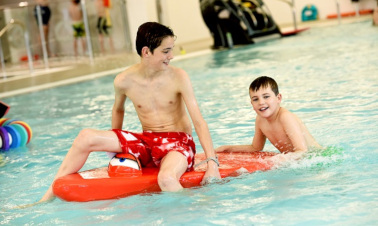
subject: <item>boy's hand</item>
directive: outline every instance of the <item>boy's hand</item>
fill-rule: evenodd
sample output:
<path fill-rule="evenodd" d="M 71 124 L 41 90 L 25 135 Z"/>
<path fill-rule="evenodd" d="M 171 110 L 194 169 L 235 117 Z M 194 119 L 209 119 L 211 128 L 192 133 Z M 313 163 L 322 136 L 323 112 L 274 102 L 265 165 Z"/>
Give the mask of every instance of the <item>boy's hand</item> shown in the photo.
<path fill-rule="evenodd" d="M 218 167 L 217 163 L 216 163 L 213 161 L 208 161 L 207 169 L 205 174 L 200 184 L 203 185 L 204 185 L 211 183 L 218 182 L 222 179 L 221 178 Z"/>

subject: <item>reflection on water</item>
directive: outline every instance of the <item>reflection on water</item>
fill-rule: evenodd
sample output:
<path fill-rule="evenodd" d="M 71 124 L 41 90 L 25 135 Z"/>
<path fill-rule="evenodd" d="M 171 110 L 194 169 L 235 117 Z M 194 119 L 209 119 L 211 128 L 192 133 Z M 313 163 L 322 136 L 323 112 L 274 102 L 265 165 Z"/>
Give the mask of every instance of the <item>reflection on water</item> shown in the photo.
<path fill-rule="evenodd" d="M 214 146 L 251 143 L 254 132 L 254 114 L 248 95 L 248 87 L 254 78 L 264 75 L 275 77 L 284 99 L 282 105 L 296 113 L 305 123 L 318 142 L 329 149 L 324 152 L 310 152 L 302 160 L 293 161 L 275 170 L 244 175 L 230 179 L 224 184 L 216 184 L 177 193 L 162 193 L 135 196 L 118 200 L 83 203 L 69 203 L 58 200 L 28 209 L 10 210 L 14 206 L 37 201 L 48 187 L 74 138 L 82 128 L 110 129 L 114 74 L 96 80 L 5 99 L 11 107 L 8 117 L 21 119 L 29 123 L 33 129 L 34 137 L 29 146 L 0 153 L 1 206 L 3 206 L 1 223 L 14 225 L 21 224 L 116 224 L 120 223 L 158 225 L 190 224 L 194 225 L 205 224 L 228 225 L 244 224 L 253 225 L 286 225 L 300 224 L 321 225 L 326 224 L 371 225 L 377 222 L 377 172 L 378 104 L 376 92 L 378 85 L 378 56 L 377 29 L 372 27 L 370 22 L 359 23 L 319 29 L 312 29 L 297 36 L 273 40 L 175 62 L 176 66 L 184 68 L 190 75 L 201 110 L 209 126 Z M 127 102 L 125 128 L 134 131 L 141 129 L 131 103 Z M 107 165 L 108 160 L 104 153 L 93 153 L 83 168 L 88 169 Z M 273 146 L 268 143 L 264 149 L 274 151 Z M 198 144 L 198 151 L 202 153 L 202 149 Z M 194 133 L 195 141 L 199 144 L 197 137 Z"/>

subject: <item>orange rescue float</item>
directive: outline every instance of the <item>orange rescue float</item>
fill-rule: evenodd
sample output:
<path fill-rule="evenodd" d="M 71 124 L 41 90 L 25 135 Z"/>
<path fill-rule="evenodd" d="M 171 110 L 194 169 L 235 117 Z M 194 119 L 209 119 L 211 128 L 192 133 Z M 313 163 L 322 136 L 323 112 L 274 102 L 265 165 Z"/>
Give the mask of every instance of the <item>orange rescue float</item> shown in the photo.
<path fill-rule="evenodd" d="M 141 173 L 130 168 L 136 168 L 140 165 L 136 159 L 130 159 L 126 156 L 116 156 L 120 158 L 112 159 L 108 168 L 104 167 L 85 171 L 64 176 L 55 180 L 53 184 L 53 191 L 56 196 L 66 201 L 73 201 L 82 202 L 98 200 L 116 199 L 138 194 L 156 192 L 161 191 L 157 182 L 158 168 L 142 168 Z M 220 165 L 219 170 L 222 178 L 233 176 L 237 176 L 244 172 L 252 173 L 256 171 L 263 171 L 271 169 L 274 164 L 268 159 L 277 153 L 268 152 L 234 153 L 217 153 Z M 199 186 L 205 173 L 206 168 L 206 164 L 197 166 L 193 172 L 187 172 L 179 179 L 183 187 L 187 188 Z M 195 162 L 198 163 L 205 159 L 204 153 L 196 154 Z M 127 158 L 125 169 L 127 170 L 123 171 L 121 161 Z"/>

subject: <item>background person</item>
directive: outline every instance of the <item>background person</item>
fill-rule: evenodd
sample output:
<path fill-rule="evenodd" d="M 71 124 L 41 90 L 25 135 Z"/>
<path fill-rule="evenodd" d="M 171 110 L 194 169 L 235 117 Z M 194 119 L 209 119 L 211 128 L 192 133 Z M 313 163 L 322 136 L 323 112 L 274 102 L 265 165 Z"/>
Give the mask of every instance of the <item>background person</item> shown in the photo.
<path fill-rule="evenodd" d="M 109 11 L 111 7 L 111 3 L 110 0 L 95 0 L 95 4 L 98 17 L 97 27 L 99 35 L 100 48 L 102 53 L 105 53 L 104 38 L 108 39 L 110 48 L 113 53 L 114 51 L 114 47 L 112 38 L 110 34 L 111 24 L 111 20 L 110 13 Z"/>
<path fill-rule="evenodd" d="M 47 53 L 50 57 L 51 54 L 49 44 L 49 23 L 51 16 L 51 11 L 48 4 L 48 0 L 36 0 L 37 4 L 40 6 L 41 10 L 42 23 L 43 29 L 43 33 L 46 44 Z M 38 18 L 37 5 L 34 9 L 34 15 L 38 25 Z"/>
<path fill-rule="evenodd" d="M 80 0 L 72 0 L 71 4 L 69 8 L 69 14 L 71 18 L 72 22 L 72 24 L 74 39 L 73 43 L 75 56 L 78 56 L 78 42 L 80 41 L 82 45 L 83 53 L 85 53 L 86 49 L 85 33 L 85 29 L 83 19 L 82 9 L 80 4 Z"/>

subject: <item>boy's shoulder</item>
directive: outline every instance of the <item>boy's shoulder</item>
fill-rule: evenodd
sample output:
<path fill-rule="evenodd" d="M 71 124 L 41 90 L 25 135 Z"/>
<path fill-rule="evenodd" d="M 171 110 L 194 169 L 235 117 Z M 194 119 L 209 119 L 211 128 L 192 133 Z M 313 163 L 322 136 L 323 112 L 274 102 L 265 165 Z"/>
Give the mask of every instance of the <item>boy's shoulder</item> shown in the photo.
<path fill-rule="evenodd" d="M 174 65 L 169 65 L 167 69 L 162 73 L 163 77 L 170 77 L 170 80 L 180 81 L 181 80 L 185 80 L 189 78 L 189 76 L 185 70 L 181 68 L 173 66 Z"/>
<path fill-rule="evenodd" d="M 279 111 L 279 115 L 282 116 L 286 116 L 294 114 L 293 113 L 287 109 L 283 107 L 280 107 Z"/>
<path fill-rule="evenodd" d="M 128 67 L 117 75 L 116 77 L 125 77 L 134 75 L 138 74 L 139 69 L 140 65 L 141 64 L 135 64 L 133 65 L 132 65 Z"/>
<path fill-rule="evenodd" d="M 117 86 L 123 86 L 126 84 L 130 84 L 133 79 L 133 77 L 137 76 L 138 72 L 138 68 L 137 65 L 132 65 L 124 70 L 118 74 L 116 76 L 114 79 L 114 85 Z"/>
<path fill-rule="evenodd" d="M 128 67 L 117 75 L 115 79 L 115 80 L 124 79 L 130 78 L 137 77 L 143 73 L 141 73 L 142 67 L 142 66 L 139 62 L 138 64 L 130 65 L 132 66 Z M 180 78 L 187 77 L 188 75 L 184 69 L 170 65 L 169 66 L 165 73 L 162 74 L 173 74 L 176 78 Z"/>
<path fill-rule="evenodd" d="M 281 107 L 280 112 L 278 117 L 281 124 L 285 124 L 288 125 L 299 122 L 300 120 L 298 116 L 294 113 L 286 109 Z"/>
<path fill-rule="evenodd" d="M 280 107 L 279 114 L 278 112 L 278 117 L 280 120 L 284 120 L 292 117 L 296 115 L 295 114 L 287 109 L 283 107 Z"/>
<path fill-rule="evenodd" d="M 182 75 L 183 74 L 187 74 L 185 70 L 179 67 L 173 66 L 174 65 L 169 65 L 168 68 L 168 70 L 174 73 L 174 74 L 178 74 Z"/>

